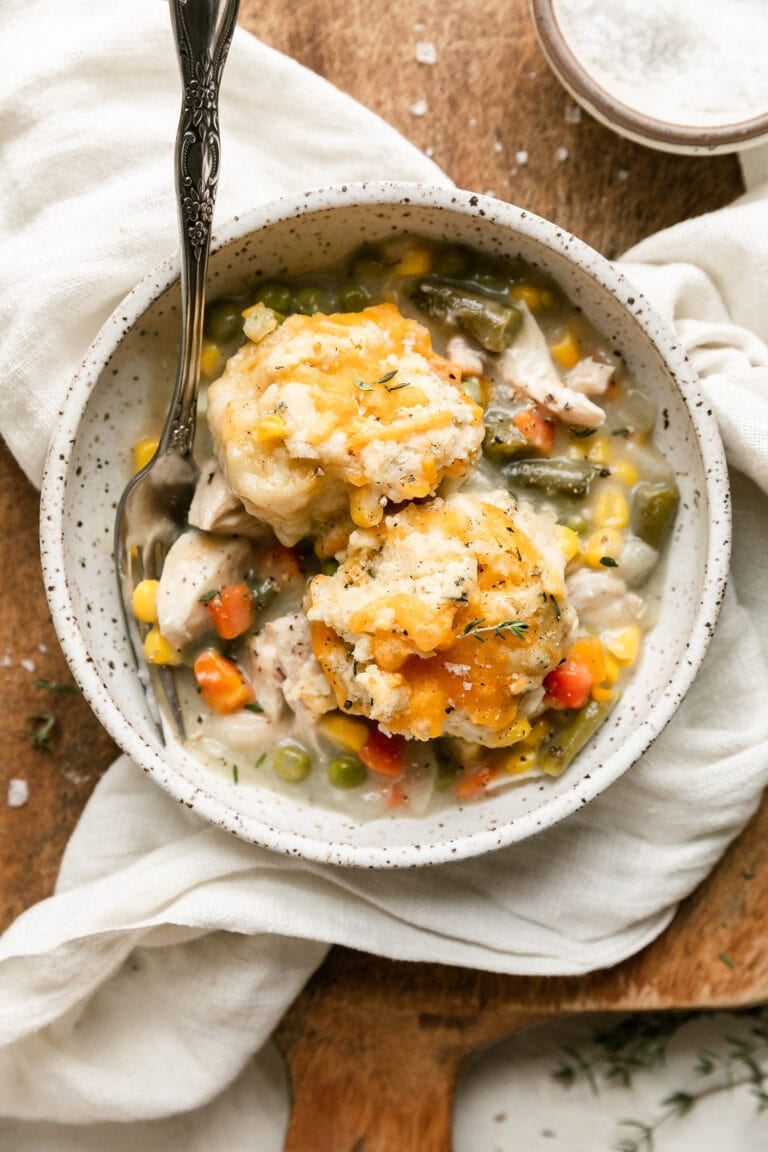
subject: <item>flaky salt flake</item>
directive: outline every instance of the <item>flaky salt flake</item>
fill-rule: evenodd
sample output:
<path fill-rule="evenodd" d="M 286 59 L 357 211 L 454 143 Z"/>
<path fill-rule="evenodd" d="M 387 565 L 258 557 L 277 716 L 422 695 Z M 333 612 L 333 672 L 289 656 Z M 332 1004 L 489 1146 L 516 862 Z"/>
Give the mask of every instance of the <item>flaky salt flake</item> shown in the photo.
<path fill-rule="evenodd" d="M 413 31 L 418 34 L 423 33 L 426 29 L 426 25 L 422 22 L 418 21 L 413 24 Z"/>
<path fill-rule="evenodd" d="M 8 781 L 7 800 L 7 806 L 14 808 L 20 807 L 27 803 L 29 796 L 29 787 L 27 781 L 17 778 L 12 778 Z"/>
<path fill-rule="evenodd" d="M 411 104 L 409 109 L 412 115 L 419 117 L 424 116 L 428 110 L 428 105 L 426 99 L 420 99 Z"/>
<path fill-rule="evenodd" d="M 565 109 L 564 116 L 565 122 L 568 124 L 579 124 L 582 119 L 582 108 L 578 105 L 575 104 L 571 105 L 567 105 Z"/>
<path fill-rule="evenodd" d="M 569 157 L 569 151 L 565 146 L 561 146 L 556 149 L 555 155 L 558 162 L 561 163 L 565 162 Z"/>
<path fill-rule="evenodd" d="M 628 180 L 629 176 L 629 171 L 625 169 L 620 169 L 617 173 L 617 178 L 620 182 L 624 182 Z"/>
<path fill-rule="evenodd" d="M 529 159 L 529 155 L 527 151 L 523 150 L 519 150 L 515 152 L 515 159 L 516 163 L 520 166 L 527 166 Z"/>
<path fill-rule="evenodd" d="M 0 659 L 0 667 L 7 668 L 12 665 L 12 659 L 10 653 L 6 650 L 3 655 Z"/>
<path fill-rule="evenodd" d="M 416 59 L 418 63 L 429 65 L 434 65 L 437 61 L 437 52 L 434 43 L 430 41 L 418 41 L 416 44 Z"/>
<path fill-rule="evenodd" d="M 499 154 L 503 153 L 503 146 L 502 141 L 496 140 L 493 145 L 493 149 L 494 153 Z"/>
<path fill-rule="evenodd" d="M 425 154 L 428 158 L 432 158 L 434 155 L 434 146 L 427 146 L 425 149 Z"/>
<path fill-rule="evenodd" d="M 35 662 L 31 659 L 27 658 L 20 661 L 20 666 L 26 671 L 30 673 L 35 672 Z"/>

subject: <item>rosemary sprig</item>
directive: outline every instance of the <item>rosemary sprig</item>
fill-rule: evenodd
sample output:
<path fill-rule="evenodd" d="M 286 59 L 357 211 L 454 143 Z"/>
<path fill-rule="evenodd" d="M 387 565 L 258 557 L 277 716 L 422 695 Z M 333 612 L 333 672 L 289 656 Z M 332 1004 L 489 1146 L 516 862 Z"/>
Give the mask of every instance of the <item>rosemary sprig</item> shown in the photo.
<path fill-rule="evenodd" d="M 485 618 L 476 618 L 468 623 L 461 634 L 461 638 L 472 636 L 483 643 L 483 634 L 491 633 L 504 639 L 510 633 L 518 639 L 523 639 L 530 626 L 525 622 L 512 619 L 489 625 L 485 625 Z"/>

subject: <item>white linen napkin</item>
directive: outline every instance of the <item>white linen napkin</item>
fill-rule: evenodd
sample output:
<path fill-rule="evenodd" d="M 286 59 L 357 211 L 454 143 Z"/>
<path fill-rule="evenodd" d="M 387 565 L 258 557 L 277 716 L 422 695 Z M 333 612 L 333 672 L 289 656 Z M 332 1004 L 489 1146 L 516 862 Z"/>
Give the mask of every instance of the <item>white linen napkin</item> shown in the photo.
<path fill-rule="evenodd" d="M 679 328 L 720 419 L 735 474 L 736 534 L 732 587 L 705 666 L 674 720 L 634 769 L 583 811 L 532 840 L 472 861 L 407 872 L 360 872 L 288 859 L 235 840 L 179 807 L 122 757 L 97 787 L 67 848 L 55 896 L 23 913 L 0 940 L 0 1115 L 7 1146 L 34 1149 L 202 1148 L 214 1122 L 225 1126 L 231 1148 L 249 1148 L 262 1095 L 274 1100 L 274 1071 L 267 1056 L 252 1064 L 286 1007 L 335 941 L 399 959 L 428 960 L 513 973 L 578 973 L 616 963 L 653 940 L 753 813 L 768 775 L 768 612 L 759 585 L 768 564 L 768 441 L 756 429 L 768 427 L 768 217 L 768 186 L 723 211 L 679 226 L 633 250 L 630 271 Z M 45 446 L 66 382 L 100 324 L 127 290 L 176 244 L 170 157 L 178 112 L 179 86 L 165 5 L 148 0 L 117 8 L 84 0 L 6 0 L 0 11 L 0 42 L 15 45 L 0 76 L 0 143 L 7 194 L 0 204 L 0 333 L 0 430 L 32 481 L 39 482 Z M 445 176 L 379 119 L 300 66 L 238 31 L 230 54 L 222 99 L 223 166 L 217 213 L 219 219 L 281 191 L 336 181 L 383 177 L 445 182 Z"/>

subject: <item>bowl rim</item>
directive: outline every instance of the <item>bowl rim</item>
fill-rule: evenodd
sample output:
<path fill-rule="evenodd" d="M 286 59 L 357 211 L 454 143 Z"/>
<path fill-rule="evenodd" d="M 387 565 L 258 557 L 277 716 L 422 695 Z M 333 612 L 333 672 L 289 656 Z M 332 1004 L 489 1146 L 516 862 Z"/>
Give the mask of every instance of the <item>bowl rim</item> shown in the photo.
<path fill-rule="evenodd" d="M 166 257 L 128 292 L 104 323 L 70 381 L 48 450 L 41 488 L 40 545 L 45 587 L 54 627 L 73 676 L 100 722 L 120 747 L 169 794 L 208 821 L 264 848 L 322 863 L 369 868 L 399 868 L 443 863 L 484 854 L 527 838 L 571 815 L 621 777 L 643 754 L 669 722 L 694 679 L 709 644 L 726 589 L 730 551 L 730 501 L 725 456 L 713 414 L 702 399 L 696 374 L 673 331 L 635 287 L 602 255 L 558 225 L 518 206 L 454 187 L 396 181 L 380 181 L 332 185 L 284 195 L 230 218 L 214 233 L 212 253 L 271 224 L 328 211 L 363 206 L 417 205 L 496 221 L 578 264 L 582 272 L 618 299 L 668 365 L 694 430 L 705 477 L 705 493 L 710 514 L 702 577 L 702 593 L 683 660 L 679 660 L 650 717 L 644 717 L 610 759 L 563 791 L 510 821 L 431 844 L 356 845 L 280 829 L 242 813 L 189 780 L 158 753 L 127 718 L 99 674 L 76 616 L 68 584 L 64 540 L 68 470 L 82 415 L 106 363 L 138 319 L 179 278 L 179 255 Z"/>
<path fill-rule="evenodd" d="M 529 0 L 531 16 L 540 45 L 549 64 L 567 91 L 601 123 L 633 141 L 668 152 L 691 155 L 726 153 L 760 145 L 768 134 L 768 113 L 717 125 L 697 126 L 665 120 L 645 114 L 615 97 L 597 81 L 576 56 L 561 28 L 556 11 L 556 0 Z"/>

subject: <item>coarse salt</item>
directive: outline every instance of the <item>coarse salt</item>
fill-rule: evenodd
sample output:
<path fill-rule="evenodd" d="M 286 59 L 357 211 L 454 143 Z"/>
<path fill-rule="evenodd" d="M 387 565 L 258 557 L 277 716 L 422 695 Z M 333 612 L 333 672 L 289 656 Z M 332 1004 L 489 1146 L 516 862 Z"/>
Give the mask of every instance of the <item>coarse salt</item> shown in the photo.
<path fill-rule="evenodd" d="M 411 104 L 409 109 L 412 115 L 419 117 L 421 117 L 425 115 L 428 109 L 427 101 L 424 99 L 420 99 Z"/>
<path fill-rule="evenodd" d="M 437 61 L 437 52 L 434 44 L 430 41 L 418 41 L 416 45 L 416 58 L 417 62 L 427 65 L 434 65 Z"/>
<path fill-rule="evenodd" d="M 23 806 L 28 801 L 29 795 L 29 787 L 27 781 L 17 778 L 12 778 L 8 781 L 7 798 L 7 806 L 14 808 Z"/>
<path fill-rule="evenodd" d="M 520 166 L 525 166 L 528 164 L 529 156 L 528 152 L 524 150 L 519 150 L 515 152 L 515 159 L 516 163 Z"/>
<path fill-rule="evenodd" d="M 561 163 L 565 162 L 569 156 L 569 151 L 565 146 L 561 146 L 556 149 L 555 155 L 558 162 Z"/>
<path fill-rule="evenodd" d="M 26 671 L 30 673 L 35 672 L 35 664 L 33 660 L 28 658 L 20 660 L 20 666 Z"/>
<path fill-rule="evenodd" d="M 563 35 L 580 65 L 612 98 L 642 114 L 670 123 L 705 128 L 747 119 L 768 113 L 768 73 L 759 46 L 768 43 L 768 2 L 760 0 L 680 0 L 645 0 L 641 5 L 635 0 L 555 0 L 555 15 Z"/>

